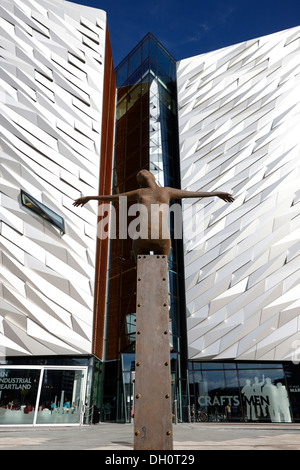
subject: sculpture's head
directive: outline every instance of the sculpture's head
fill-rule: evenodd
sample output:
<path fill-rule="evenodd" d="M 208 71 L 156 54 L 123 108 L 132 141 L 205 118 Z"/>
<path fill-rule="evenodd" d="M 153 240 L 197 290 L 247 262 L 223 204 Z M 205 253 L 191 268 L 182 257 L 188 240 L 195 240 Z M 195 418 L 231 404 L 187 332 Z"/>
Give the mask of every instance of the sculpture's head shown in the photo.
<path fill-rule="evenodd" d="M 144 169 L 144 170 L 139 171 L 136 176 L 137 181 L 140 187 L 148 187 L 153 186 L 154 183 L 156 186 L 155 178 L 153 174 L 147 170 Z"/>

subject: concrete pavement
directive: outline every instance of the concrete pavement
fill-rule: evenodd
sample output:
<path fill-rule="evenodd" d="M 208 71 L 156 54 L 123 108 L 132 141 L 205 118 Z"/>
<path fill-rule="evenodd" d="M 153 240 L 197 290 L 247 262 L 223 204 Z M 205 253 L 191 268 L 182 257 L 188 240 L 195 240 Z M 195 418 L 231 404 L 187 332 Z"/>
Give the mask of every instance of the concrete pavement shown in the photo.
<path fill-rule="evenodd" d="M 173 434 L 174 450 L 192 453 L 199 450 L 300 450 L 300 425 L 292 424 L 246 424 L 210 423 L 181 423 L 173 426 Z M 77 427 L 50 427 L 22 428 L 0 427 L 0 450 L 104 450 L 112 452 L 120 450 L 133 451 L 133 424 L 100 423 L 96 425 Z"/>

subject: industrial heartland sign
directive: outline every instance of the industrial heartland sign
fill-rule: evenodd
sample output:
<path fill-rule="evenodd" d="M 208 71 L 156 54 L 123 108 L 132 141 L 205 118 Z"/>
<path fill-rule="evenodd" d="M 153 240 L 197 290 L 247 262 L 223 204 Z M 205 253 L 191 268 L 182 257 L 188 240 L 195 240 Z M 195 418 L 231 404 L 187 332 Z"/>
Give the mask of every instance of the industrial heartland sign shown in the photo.
<path fill-rule="evenodd" d="M 5 390 L 30 390 L 32 385 L 31 378 L 20 378 L 4 377 L 0 377 L 0 391 Z"/>

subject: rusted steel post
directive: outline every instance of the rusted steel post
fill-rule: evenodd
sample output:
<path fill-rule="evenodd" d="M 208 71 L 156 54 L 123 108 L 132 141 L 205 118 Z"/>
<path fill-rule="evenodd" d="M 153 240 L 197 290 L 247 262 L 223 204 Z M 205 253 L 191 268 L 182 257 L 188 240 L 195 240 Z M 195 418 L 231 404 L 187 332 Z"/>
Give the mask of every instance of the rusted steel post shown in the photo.
<path fill-rule="evenodd" d="M 138 255 L 137 260 L 137 303 L 136 326 L 136 355 L 135 378 L 134 435 L 134 450 L 173 450 L 173 444 L 170 355 L 169 318 L 168 285 L 168 257 L 163 255 Z"/>

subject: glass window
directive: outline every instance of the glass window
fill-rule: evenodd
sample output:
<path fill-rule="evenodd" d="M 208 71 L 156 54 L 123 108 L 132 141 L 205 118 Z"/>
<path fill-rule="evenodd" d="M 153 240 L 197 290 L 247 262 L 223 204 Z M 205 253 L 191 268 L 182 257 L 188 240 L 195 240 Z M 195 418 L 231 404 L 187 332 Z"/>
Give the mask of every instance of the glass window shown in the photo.
<path fill-rule="evenodd" d="M 172 60 L 170 63 L 171 68 L 170 75 L 171 77 L 175 82 L 176 78 L 176 61 Z"/>
<path fill-rule="evenodd" d="M 239 416 L 240 410 L 238 409 L 239 399 L 238 394 L 236 397 L 237 389 L 237 377 L 233 377 L 229 375 L 225 376 L 224 370 L 207 370 L 205 371 L 194 371 L 194 390 L 195 396 L 194 401 L 191 405 L 191 419 L 195 421 L 208 421 L 215 422 L 231 420 L 233 415 L 235 417 Z M 235 388 L 233 385 L 235 379 Z"/>
<path fill-rule="evenodd" d="M 149 41 L 147 38 L 147 40 L 143 42 L 142 47 L 142 57 L 143 63 L 149 56 Z"/>
<path fill-rule="evenodd" d="M 128 60 L 126 60 L 116 68 L 116 79 L 117 87 L 120 87 L 125 84 L 126 81 L 128 77 Z"/>
<path fill-rule="evenodd" d="M 212 370 L 219 369 L 223 370 L 223 363 L 211 362 L 203 362 L 202 365 L 202 369 L 205 370 Z"/>
<path fill-rule="evenodd" d="M 157 49 L 157 59 L 159 67 L 160 72 L 164 75 L 170 76 L 170 59 L 168 55 L 163 51 L 161 47 L 158 46 Z"/>
<path fill-rule="evenodd" d="M 80 424 L 82 420 L 82 415 L 84 402 L 85 382 L 85 370 L 58 370 L 46 369 L 44 372 L 36 422 L 38 424 Z"/>
<path fill-rule="evenodd" d="M 244 409 L 244 415 L 245 421 L 250 421 L 255 422 L 260 421 L 283 422 L 291 422 L 292 420 L 289 398 L 285 383 L 285 379 L 283 369 L 268 369 L 252 368 L 254 369 L 242 370 L 239 371 L 240 390 Z"/>
<path fill-rule="evenodd" d="M 223 413 L 225 405 L 225 398 L 222 392 L 225 387 L 225 380 L 223 371 L 202 371 L 202 379 L 200 383 L 198 383 L 198 402 L 199 406 L 205 410 L 210 416 L 210 420 L 215 421 L 220 421 L 222 416 L 221 414 Z"/>
<path fill-rule="evenodd" d="M 56 227 L 59 228 L 60 232 L 64 233 L 65 229 L 64 228 L 64 219 L 46 206 L 38 201 L 34 198 L 22 190 L 21 193 L 21 197 L 22 205 L 26 207 L 33 212 L 37 214 L 49 222 Z"/>
<path fill-rule="evenodd" d="M 125 422 L 130 422 L 133 416 L 134 406 L 134 390 L 135 368 L 135 354 L 129 353 L 121 353 L 122 365 L 123 388 L 124 406 L 124 414 Z"/>
<path fill-rule="evenodd" d="M 121 353 L 122 365 L 122 370 L 125 371 L 134 371 L 135 369 L 135 354 L 131 353 L 123 353 L 122 355 Z"/>
<path fill-rule="evenodd" d="M 239 385 L 237 371 L 235 370 L 224 370 L 225 382 L 224 392 L 224 396 L 226 397 L 224 413 L 224 418 L 228 421 L 241 421 L 242 416 L 243 412 L 240 399 L 239 392 Z"/>
<path fill-rule="evenodd" d="M 118 103 L 116 117 L 117 120 L 121 119 L 126 113 L 127 109 L 127 97 L 125 96 L 123 96 L 121 100 L 118 101 Z"/>
<path fill-rule="evenodd" d="M 279 369 L 277 368 L 282 369 L 282 365 L 278 363 L 238 363 L 237 365 L 238 369 Z"/>
<path fill-rule="evenodd" d="M 142 58 L 141 56 L 142 52 L 141 45 L 136 51 L 135 50 L 131 56 L 130 54 L 129 61 L 129 76 L 130 76 L 141 66 Z"/>
<path fill-rule="evenodd" d="M 296 369 L 286 365 L 284 371 L 282 365 L 273 363 L 269 364 L 246 364 L 240 363 L 236 369 L 234 363 L 220 363 L 212 362 L 208 363 L 194 362 L 189 372 L 191 403 L 191 418 L 196 420 L 221 421 L 266 422 L 292 422 L 292 420 L 299 420 L 300 398 L 299 374 Z"/>
<path fill-rule="evenodd" d="M 290 362 L 284 364 L 284 368 L 290 400 L 290 404 L 294 423 L 295 422 L 300 422 L 300 373 L 299 364 L 294 364 Z"/>
<path fill-rule="evenodd" d="M 37 394 L 40 375 L 40 370 L 32 369 L 18 369 L 0 368 L 0 425 L 32 425 L 34 420 L 34 413 L 36 405 Z"/>
<path fill-rule="evenodd" d="M 157 60 L 157 46 L 156 42 L 152 39 L 151 38 L 150 45 L 150 56 L 154 64 L 156 64 Z M 155 69 L 154 67 L 154 71 L 155 73 Z"/>
<path fill-rule="evenodd" d="M 136 68 L 134 72 L 129 76 L 128 80 L 128 84 L 135 84 L 140 83 L 145 72 L 143 66 L 141 65 L 140 67 Z"/>

